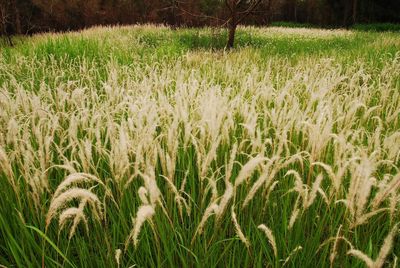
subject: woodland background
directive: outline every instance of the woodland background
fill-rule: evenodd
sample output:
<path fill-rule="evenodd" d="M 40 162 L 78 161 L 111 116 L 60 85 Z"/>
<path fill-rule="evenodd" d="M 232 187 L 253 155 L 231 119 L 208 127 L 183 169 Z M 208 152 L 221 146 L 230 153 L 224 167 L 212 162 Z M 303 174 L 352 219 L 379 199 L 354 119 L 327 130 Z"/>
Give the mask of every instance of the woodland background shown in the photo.
<path fill-rule="evenodd" d="M 213 0 L 0 0 L 1 34 L 31 34 L 37 32 L 75 30 L 97 25 L 106 25 L 144 23 L 155 23 L 178 26 L 194 27 L 201 26 L 215 26 L 222 25 L 229 11 L 223 1 Z M 400 23 L 400 0 L 263 0 L 253 13 L 241 22 L 244 24 L 267 25 L 277 21 L 283 21 L 316 25 L 323 27 L 348 27 L 355 24 L 364 23 Z M 247 4 L 243 0 L 243 5 Z"/>

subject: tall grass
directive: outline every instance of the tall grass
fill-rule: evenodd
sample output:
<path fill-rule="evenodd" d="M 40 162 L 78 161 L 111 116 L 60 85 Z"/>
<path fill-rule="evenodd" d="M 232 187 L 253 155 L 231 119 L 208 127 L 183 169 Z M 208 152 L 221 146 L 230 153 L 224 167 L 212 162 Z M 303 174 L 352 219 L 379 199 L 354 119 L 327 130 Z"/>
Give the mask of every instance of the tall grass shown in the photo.
<path fill-rule="evenodd" d="M 96 28 L 78 33 L 43 35 L 20 40 L 15 48 L 3 48 L 0 60 L 0 259 L 0 265 L 24 267 L 133 267 L 223 267 L 227 266 L 250 267 L 307 267 L 311 266 L 392 267 L 397 265 L 400 246 L 398 233 L 400 194 L 400 38 L 396 33 L 361 33 L 340 30 L 240 28 L 237 50 L 227 52 L 213 46 L 226 32 L 216 33 L 210 29 L 172 30 L 150 26 Z"/>

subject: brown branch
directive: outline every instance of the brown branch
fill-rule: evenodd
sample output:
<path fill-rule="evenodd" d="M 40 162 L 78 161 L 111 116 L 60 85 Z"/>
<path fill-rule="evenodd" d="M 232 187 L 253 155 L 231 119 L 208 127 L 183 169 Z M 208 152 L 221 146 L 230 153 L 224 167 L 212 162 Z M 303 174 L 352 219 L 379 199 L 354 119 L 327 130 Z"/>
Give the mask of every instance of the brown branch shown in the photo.
<path fill-rule="evenodd" d="M 250 14 L 261 4 L 262 0 L 258 0 L 254 2 L 255 3 L 251 5 L 246 11 L 240 12 L 237 14 L 243 14 L 243 16 L 237 20 L 237 24 L 238 24 Z"/>
<path fill-rule="evenodd" d="M 232 15 L 233 11 L 233 10 L 229 3 L 229 0 L 225 0 L 224 2 L 226 6 L 229 10 Z"/>
<path fill-rule="evenodd" d="M 201 18 L 206 19 L 213 19 L 219 21 L 226 21 L 217 17 L 211 16 L 200 14 L 195 14 L 186 10 L 182 8 L 178 7 L 178 9 L 187 14 L 192 16 Z"/>

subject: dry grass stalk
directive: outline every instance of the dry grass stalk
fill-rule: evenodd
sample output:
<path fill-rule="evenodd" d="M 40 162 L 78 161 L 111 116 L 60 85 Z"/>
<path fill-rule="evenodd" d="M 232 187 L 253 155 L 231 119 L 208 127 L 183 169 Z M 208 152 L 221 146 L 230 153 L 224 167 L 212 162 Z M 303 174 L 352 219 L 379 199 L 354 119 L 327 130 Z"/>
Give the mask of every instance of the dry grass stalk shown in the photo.
<path fill-rule="evenodd" d="M 235 180 L 234 186 L 236 188 L 248 179 L 261 163 L 265 162 L 268 159 L 259 155 L 251 159 L 243 166 Z"/>
<path fill-rule="evenodd" d="M 290 252 L 290 253 L 286 259 L 285 258 L 283 265 L 282 263 L 282 267 L 284 266 L 290 261 L 291 257 L 299 251 L 303 249 L 300 245 L 298 246 Z"/>
<path fill-rule="evenodd" d="M 147 221 L 151 221 L 151 219 L 155 213 L 154 207 L 151 205 L 143 205 L 139 207 L 139 208 L 135 218 L 133 220 L 133 228 L 127 239 L 125 243 L 125 248 L 126 250 L 129 244 L 131 240 L 132 241 L 133 241 L 134 246 L 137 247 L 138 241 L 139 243 L 138 237 L 143 224 Z"/>
<path fill-rule="evenodd" d="M 97 195 L 90 190 L 73 186 L 74 185 L 84 183 L 96 183 L 105 189 L 105 195 L 110 194 L 109 191 L 102 181 L 90 174 L 80 173 L 74 173 L 66 177 L 66 178 L 57 188 L 51 200 L 49 208 L 46 217 L 46 229 L 49 226 L 53 218 L 59 214 L 59 221 L 60 231 L 64 228 L 68 220 L 73 220 L 73 223 L 70 229 L 69 238 L 71 239 L 75 232 L 78 225 L 81 221 L 85 224 L 86 230 L 89 231 L 88 224 L 88 220 L 84 213 L 84 210 L 87 205 L 90 207 L 95 220 L 99 221 L 103 218 L 104 210 L 103 212 L 104 205 L 99 199 Z M 71 200 L 79 200 L 79 207 L 70 207 L 65 209 Z"/>
<path fill-rule="evenodd" d="M 334 240 L 334 245 L 333 245 L 331 253 L 329 258 L 330 262 L 330 267 L 333 267 L 333 264 L 337 254 L 337 250 L 338 246 L 340 232 L 342 228 L 342 225 L 340 225 L 340 227 L 338 229 L 336 236 Z"/>
<path fill-rule="evenodd" d="M 271 245 L 274 252 L 275 257 L 279 256 L 278 255 L 277 247 L 276 245 L 275 238 L 272 232 L 268 227 L 263 224 L 262 224 L 258 226 L 258 229 L 262 230 L 265 234 L 267 236 L 268 240 Z"/>
<path fill-rule="evenodd" d="M 234 206 L 232 206 L 231 209 L 231 213 L 232 221 L 233 221 L 236 232 L 240 239 L 245 245 L 248 249 L 250 247 L 250 243 L 248 239 L 247 239 L 243 233 L 239 224 L 237 220 L 236 214 L 234 210 Z"/>
<path fill-rule="evenodd" d="M 68 203 L 70 201 L 74 199 L 87 200 L 87 203 L 93 208 L 94 215 L 98 215 L 96 218 L 100 217 L 102 214 L 102 206 L 100 201 L 96 195 L 90 191 L 85 189 L 77 188 L 70 188 L 64 192 L 59 195 L 51 201 L 46 218 L 46 228 L 50 224 L 51 220 L 55 217 L 59 210 L 65 207 Z"/>
<path fill-rule="evenodd" d="M 398 224 L 396 224 L 391 230 L 385 239 L 383 244 L 379 252 L 378 257 L 374 260 L 373 260 L 361 251 L 354 249 L 349 250 L 347 253 L 348 255 L 352 255 L 356 257 L 365 262 L 366 265 L 370 268 L 380 268 L 384 266 L 386 258 L 392 249 L 393 247 L 394 239 L 398 232 Z"/>
<path fill-rule="evenodd" d="M 1 146 L 0 147 L 0 166 L 4 173 L 7 179 L 13 188 L 15 193 L 18 194 L 18 188 L 16 184 L 16 183 L 10 162 L 9 161 L 7 155 Z"/>
<path fill-rule="evenodd" d="M 120 267 L 120 261 L 122 253 L 122 250 L 120 249 L 116 249 L 115 252 L 115 258 L 117 265 L 118 268 Z"/>

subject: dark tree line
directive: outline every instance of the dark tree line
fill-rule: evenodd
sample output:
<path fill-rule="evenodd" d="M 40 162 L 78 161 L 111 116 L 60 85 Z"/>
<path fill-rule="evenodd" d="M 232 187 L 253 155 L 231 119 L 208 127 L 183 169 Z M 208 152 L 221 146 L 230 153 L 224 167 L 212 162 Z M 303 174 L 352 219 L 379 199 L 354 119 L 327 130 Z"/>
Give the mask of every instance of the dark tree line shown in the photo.
<path fill-rule="evenodd" d="M 247 0 L 0 0 L 0 33 L 11 41 L 10 35 L 17 34 L 28 34 L 43 31 L 74 30 L 96 25 L 147 23 L 161 23 L 173 26 L 194 26 L 215 25 L 228 26 L 232 41 L 236 27 L 240 23 L 244 24 L 267 25 L 273 21 L 286 21 L 315 24 L 322 26 L 347 27 L 357 23 L 386 22 L 400 23 L 400 0 Z M 233 41 L 227 42 L 233 45 Z"/>

